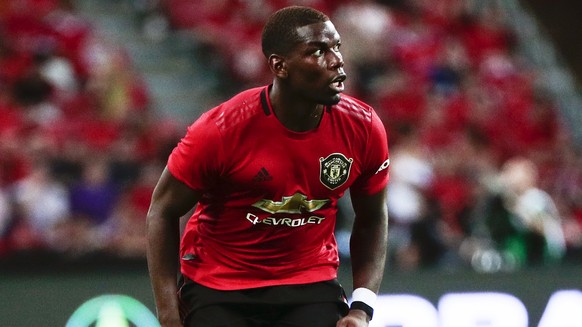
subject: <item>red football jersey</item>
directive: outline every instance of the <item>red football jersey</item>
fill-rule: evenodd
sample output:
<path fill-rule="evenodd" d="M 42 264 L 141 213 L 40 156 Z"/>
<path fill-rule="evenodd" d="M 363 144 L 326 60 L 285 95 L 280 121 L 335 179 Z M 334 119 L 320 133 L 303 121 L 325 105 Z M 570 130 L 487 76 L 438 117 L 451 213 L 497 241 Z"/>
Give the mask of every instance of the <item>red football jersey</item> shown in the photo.
<path fill-rule="evenodd" d="M 385 130 L 379 118 L 369 105 L 344 94 L 337 105 L 327 107 L 317 128 L 306 132 L 294 132 L 286 129 L 274 115 L 268 98 L 268 86 L 245 91 L 207 112 L 189 127 L 186 135 L 172 152 L 168 162 L 168 168 L 172 175 L 193 189 L 205 191 L 185 229 L 180 248 L 182 273 L 196 282 L 208 287 L 223 290 L 241 289 L 277 285 L 310 283 L 336 278 L 339 260 L 334 233 L 338 200 L 349 187 L 352 194 L 373 194 L 383 189 L 388 181 L 388 148 Z"/>

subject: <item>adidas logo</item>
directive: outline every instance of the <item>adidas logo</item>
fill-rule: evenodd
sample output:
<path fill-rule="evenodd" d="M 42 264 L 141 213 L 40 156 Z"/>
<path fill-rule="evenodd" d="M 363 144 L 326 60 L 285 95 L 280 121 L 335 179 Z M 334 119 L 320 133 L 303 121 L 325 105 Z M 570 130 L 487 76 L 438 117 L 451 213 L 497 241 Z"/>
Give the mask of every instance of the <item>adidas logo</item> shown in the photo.
<path fill-rule="evenodd" d="M 262 182 L 271 181 L 273 178 L 263 166 L 255 176 L 254 175 L 253 181 L 256 182 Z"/>

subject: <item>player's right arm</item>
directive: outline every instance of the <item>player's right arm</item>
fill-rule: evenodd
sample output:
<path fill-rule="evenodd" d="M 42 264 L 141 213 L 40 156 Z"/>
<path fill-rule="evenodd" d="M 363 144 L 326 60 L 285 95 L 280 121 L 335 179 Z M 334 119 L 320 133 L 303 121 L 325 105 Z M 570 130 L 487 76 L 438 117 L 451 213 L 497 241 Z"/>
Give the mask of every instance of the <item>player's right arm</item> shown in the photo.
<path fill-rule="evenodd" d="M 166 167 L 163 172 L 154 190 L 147 216 L 147 262 L 155 300 L 158 318 L 162 326 L 166 327 L 175 326 L 182 326 L 180 319 L 177 292 L 177 275 L 179 264 L 179 244 L 180 238 L 179 219 L 195 206 L 202 195 L 173 176 Z"/>

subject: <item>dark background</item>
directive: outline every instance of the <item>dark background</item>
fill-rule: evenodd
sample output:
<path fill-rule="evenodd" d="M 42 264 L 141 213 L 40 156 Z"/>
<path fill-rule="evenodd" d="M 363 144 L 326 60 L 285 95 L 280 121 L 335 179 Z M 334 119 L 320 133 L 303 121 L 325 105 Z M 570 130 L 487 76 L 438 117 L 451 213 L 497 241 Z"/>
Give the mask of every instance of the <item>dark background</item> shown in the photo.
<path fill-rule="evenodd" d="M 532 12 L 538 19 L 538 21 L 551 38 L 554 44 L 567 65 L 575 76 L 579 87 L 582 74 L 582 21 L 580 18 L 582 14 L 582 2 L 569 0 L 558 0 L 554 1 L 542 0 L 521 0 L 522 4 L 530 8 Z"/>
<path fill-rule="evenodd" d="M 139 260 L 130 261 L 104 257 L 94 257 L 72 262 L 62 262 L 54 261 L 41 272 L 36 271 L 52 258 L 36 258 L 37 265 L 24 264 L 24 259 L 20 258 L 18 262 L 4 263 L 0 270 L 0 326 L 14 327 L 21 326 L 64 326 L 69 318 L 77 308 L 90 299 L 105 294 L 118 294 L 130 296 L 140 301 L 154 312 L 154 305 L 145 261 Z M 456 292 L 498 292 L 511 294 L 523 302 L 529 314 L 530 327 L 537 326 L 550 297 L 555 291 L 570 289 L 582 289 L 582 266 L 563 266 L 554 268 L 536 268 L 510 273 L 482 274 L 469 271 L 446 272 L 441 270 L 435 271 L 426 270 L 411 272 L 386 272 L 380 293 L 391 294 L 410 294 L 420 296 L 428 300 L 436 307 L 440 297 L 447 293 Z M 350 267 L 346 264 L 340 270 L 340 280 L 347 290 L 351 289 Z"/>

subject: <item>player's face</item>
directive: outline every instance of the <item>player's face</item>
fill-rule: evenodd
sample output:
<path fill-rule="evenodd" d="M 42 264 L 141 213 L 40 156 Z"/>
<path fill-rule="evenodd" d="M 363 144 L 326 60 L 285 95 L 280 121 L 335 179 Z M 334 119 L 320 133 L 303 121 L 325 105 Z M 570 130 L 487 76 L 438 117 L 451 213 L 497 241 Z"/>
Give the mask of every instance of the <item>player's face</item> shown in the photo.
<path fill-rule="evenodd" d="M 339 50 L 340 44 L 340 36 L 332 22 L 328 21 L 323 23 L 310 24 L 296 29 L 301 41 L 287 57 L 288 76 L 287 80 L 288 84 L 299 97 L 322 104 L 329 105 L 338 103 L 340 99 L 340 94 L 344 89 L 344 81 L 346 76 L 343 68 L 344 64 L 342 56 Z"/>

